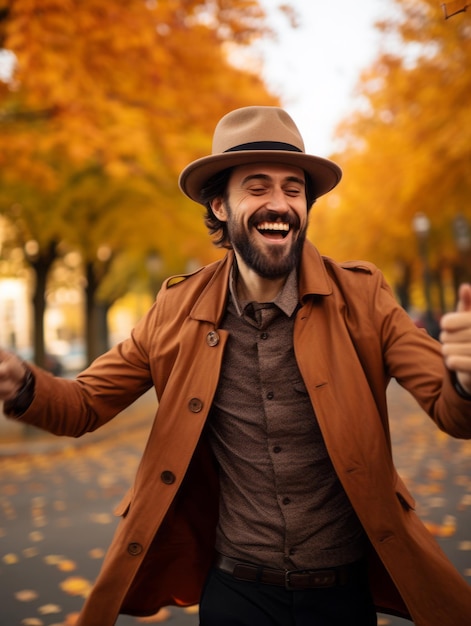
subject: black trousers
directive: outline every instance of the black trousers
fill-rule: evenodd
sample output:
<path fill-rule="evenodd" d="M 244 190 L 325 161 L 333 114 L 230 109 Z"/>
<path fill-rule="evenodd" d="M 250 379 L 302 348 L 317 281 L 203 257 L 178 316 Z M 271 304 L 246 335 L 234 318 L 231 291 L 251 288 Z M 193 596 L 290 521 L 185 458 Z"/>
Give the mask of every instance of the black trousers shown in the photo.
<path fill-rule="evenodd" d="M 213 567 L 207 579 L 200 603 L 200 626 L 377 626 L 377 616 L 368 587 L 366 573 L 341 586 L 296 591 L 261 583 L 236 580 L 233 576 Z"/>

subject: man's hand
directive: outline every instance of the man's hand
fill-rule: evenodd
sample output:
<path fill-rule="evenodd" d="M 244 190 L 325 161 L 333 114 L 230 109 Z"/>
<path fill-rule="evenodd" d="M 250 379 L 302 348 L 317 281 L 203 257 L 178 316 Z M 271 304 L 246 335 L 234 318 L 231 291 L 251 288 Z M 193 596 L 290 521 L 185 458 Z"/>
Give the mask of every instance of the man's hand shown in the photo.
<path fill-rule="evenodd" d="M 471 395 L 471 284 L 464 284 L 460 286 L 459 295 L 459 299 L 456 312 L 444 315 L 441 321 L 441 330 L 440 339 L 442 343 L 442 350 L 446 366 L 451 370 L 455 372 L 459 383 L 464 390 Z"/>
<path fill-rule="evenodd" d="M 0 349 L 0 401 L 6 401 L 15 398 L 22 386 L 25 378 L 26 369 L 22 361 L 14 354 Z"/>

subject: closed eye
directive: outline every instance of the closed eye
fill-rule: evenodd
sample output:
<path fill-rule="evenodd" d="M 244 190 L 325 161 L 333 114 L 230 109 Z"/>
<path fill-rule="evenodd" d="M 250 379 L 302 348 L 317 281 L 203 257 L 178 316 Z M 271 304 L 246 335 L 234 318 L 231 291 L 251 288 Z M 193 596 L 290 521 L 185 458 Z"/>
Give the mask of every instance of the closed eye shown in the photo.
<path fill-rule="evenodd" d="M 291 197 L 295 197 L 299 196 L 302 192 L 302 190 L 298 188 L 294 189 L 285 189 L 284 192 L 287 195 Z"/>
<path fill-rule="evenodd" d="M 265 193 L 266 193 L 267 189 L 266 187 L 250 187 L 248 191 L 254 195 L 261 195 Z"/>

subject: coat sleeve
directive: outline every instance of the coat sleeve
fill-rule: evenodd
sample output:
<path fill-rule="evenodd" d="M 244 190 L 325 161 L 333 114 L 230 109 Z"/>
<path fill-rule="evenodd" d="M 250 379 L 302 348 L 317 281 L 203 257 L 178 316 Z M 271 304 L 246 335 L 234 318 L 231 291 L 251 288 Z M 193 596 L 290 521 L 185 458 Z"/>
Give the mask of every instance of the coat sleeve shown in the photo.
<path fill-rule="evenodd" d="M 77 437 L 94 430 L 105 424 L 149 389 L 153 383 L 150 371 L 149 346 L 151 337 L 155 336 L 154 330 L 157 324 L 157 303 L 152 308 L 133 330 L 128 338 L 98 358 L 74 380 L 58 378 L 35 366 L 31 366 L 35 380 L 34 398 L 30 406 L 17 420 L 37 427 L 57 435 Z"/>
<path fill-rule="evenodd" d="M 461 397 L 454 385 L 454 376 L 446 367 L 442 356 L 440 343 L 428 335 L 425 330 L 417 327 L 407 313 L 397 302 L 391 289 L 379 271 L 376 277 L 375 292 L 372 299 L 375 323 L 379 326 L 384 362 L 388 376 L 393 377 L 412 394 L 420 405 L 442 430 L 455 437 L 467 439 L 471 437 L 471 400 Z"/>

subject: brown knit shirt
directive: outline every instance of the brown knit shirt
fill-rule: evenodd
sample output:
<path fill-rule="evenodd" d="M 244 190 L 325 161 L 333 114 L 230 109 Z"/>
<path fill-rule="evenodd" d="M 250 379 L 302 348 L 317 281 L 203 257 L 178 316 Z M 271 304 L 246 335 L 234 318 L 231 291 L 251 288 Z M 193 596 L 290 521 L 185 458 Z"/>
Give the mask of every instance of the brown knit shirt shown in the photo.
<path fill-rule="evenodd" d="M 210 440 L 220 469 L 220 517 L 215 548 L 225 555 L 282 569 L 295 569 L 332 567 L 355 561 L 363 555 L 365 542 L 362 528 L 337 477 L 327 452 L 306 388 L 297 366 L 292 340 L 295 315 L 298 308 L 297 273 L 293 271 L 274 302 L 261 304 L 238 302 L 235 287 L 231 279 L 230 297 L 222 327 L 230 332 L 219 384 L 209 421 Z"/>

